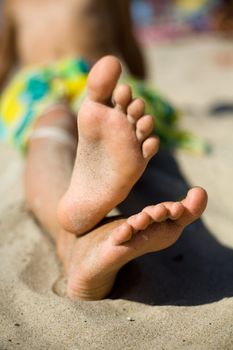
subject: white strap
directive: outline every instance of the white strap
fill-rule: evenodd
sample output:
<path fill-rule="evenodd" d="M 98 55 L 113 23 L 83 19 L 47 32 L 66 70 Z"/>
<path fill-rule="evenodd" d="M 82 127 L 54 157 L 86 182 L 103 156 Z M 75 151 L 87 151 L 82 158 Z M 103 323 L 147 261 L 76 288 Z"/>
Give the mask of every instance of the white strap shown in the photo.
<path fill-rule="evenodd" d="M 71 147 L 74 148 L 76 148 L 77 144 L 77 140 L 68 132 L 60 128 L 56 127 L 42 127 L 44 128 L 39 128 L 34 130 L 31 135 L 29 139 L 47 138 L 58 142 Z"/>

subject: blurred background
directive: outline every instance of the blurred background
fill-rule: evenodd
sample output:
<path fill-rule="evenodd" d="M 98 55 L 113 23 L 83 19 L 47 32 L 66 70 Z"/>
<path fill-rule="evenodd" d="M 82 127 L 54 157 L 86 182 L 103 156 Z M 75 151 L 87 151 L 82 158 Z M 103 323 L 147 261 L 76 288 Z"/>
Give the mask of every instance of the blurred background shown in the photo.
<path fill-rule="evenodd" d="M 161 91 L 174 103 L 186 111 L 189 116 L 203 112 L 216 116 L 233 115 L 233 0 L 132 0 L 132 14 L 135 25 L 135 33 L 144 50 L 145 55 L 149 64 L 149 80 L 156 83 Z"/>
<path fill-rule="evenodd" d="M 202 33 L 207 31 L 216 32 L 228 35 L 233 35 L 233 0 L 131 0 L 132 6 L 132 13 L 139 36 L 146 40 L 158 40 L 175 38 L 193 33 Z M 3 0 L 0 0 L 0 11 L 1 11 Z"/>
<path fill-rule="evenodd" d="M 132 5 L 132 12 L 139 34 L 141 38 L 148 41 L 155 40 L 162 40 L 175 38 L 196 33 L 210 32 L 221 33 L 227 35 L 233 35 L 233 0 L 162 0 L 133 0 Z"/>

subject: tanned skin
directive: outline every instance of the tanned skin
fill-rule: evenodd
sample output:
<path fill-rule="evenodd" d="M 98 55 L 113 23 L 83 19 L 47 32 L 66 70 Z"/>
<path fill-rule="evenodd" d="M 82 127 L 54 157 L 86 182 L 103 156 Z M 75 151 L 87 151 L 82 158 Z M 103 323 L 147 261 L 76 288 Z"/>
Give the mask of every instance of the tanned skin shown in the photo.
<path fill-rule="evenodd" d="M 110 54 L 115 54 L 124 60 L 130 72 L 135 76 L 142 79 L 145 78 L 145 67 L 142 54 L 134 35 L 132 21 L 130 13 L 130 0 L 115 0 L 111 1 L 103 0 L 65 0 L 61 1 L 55 0 L 4 0 L 3 6 L 4 19 L 2 29 L 0 51 L 0 86 L 2 87 L 13 67 L 17 64 L 21 66 L 40 65 L 44 65 L 66 57 L 83 57 L 93 62 L 105 55 Z"/>

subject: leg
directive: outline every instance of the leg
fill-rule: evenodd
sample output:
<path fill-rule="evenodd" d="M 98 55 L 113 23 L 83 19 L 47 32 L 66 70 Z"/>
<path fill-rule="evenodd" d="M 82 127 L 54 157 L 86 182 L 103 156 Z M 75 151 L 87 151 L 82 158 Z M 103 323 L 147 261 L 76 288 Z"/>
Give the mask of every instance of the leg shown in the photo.
<path fill-rule="evenodd" d="M 129 261 L 148 252 L 164 249 L 176 241 L 185 226 L 199 217 L 205 208 L 207 200 L 205 191 L 201 189 L 193 189 L 182 203 L 166 203 L 146 208 L 137 215 L 124 220 L 116 220 L 93 230 L 94 225 L 104 217 L 105 211 L 111 208 L 109 201 L 106 210 L 106 197 L 110 196 L 113 204 L 126 196 L 145 168 L 148 161 L 157 149 L 157 140 L 149 137 L 151 126 L 151 118 L 143 117 L 143 105 L 139 99 L 130 103 L 130 91 L 128 87 L 122 86 L 117 89 L 114 98 L 117 106 L 111 109 L 107 104 L 119 75 L 119 66 L 115 58 L 105 58 L 93 69 L 89 79 L 89 96 L 82 106 L 79 117 L 79 143 L 73 173 L 72 169 L 75 156 L 71 147 L 49 139 L 32 139 L 30 143 L 26 171 L 26 192 L 29 205 L 39 220 L 55 240 L 58 254 L 65 267 L 68 277 L 68 295 L 73 298 L 89 299 L 93 300 L 104 298 L 110 291 L 120 268 Z M 38 121 L 37 127 L 54 126 L 62 128 L 71 135 L 75 135 L 76 126 L 69 114 L 59 110 L 48 113 Z M 79 237 L 72 235 L 58 222 L 57 207 L 59 203 L 59 220 L 63 219 L 73 229 L 74 223 L 80 226 L 80 230 L 84 233 L 89 224 L 89 233 Z M 95 213 L 95 200 L 102 211 Z M 115 196 L 105 191 L 107 184 Z M 111 76 L 103 74 L 105 71 L 110 72 L 114 66 Z M 84 186 L 91 188 L 90 194 Z M 84 202 L 87 197 L 90 203 Z M 83 218 L 79 216 L 81 209 Z M 70 209 L 71 219 L 69 224 Z"/>
<path fill-rule="evenodd" d="M 75 147 L 61 143 L 49 138 L 32 138 L 29 143 L 26 165 L 25 178 L 26 197 L 28 205 L 42 225 L 46 228 L 56 241 L 58 235 L 61 230 L 60 226 L 57 221 L 57 206 L 60 199 L 64 194 L 68 187 L 72 171 L 75 158 Z M 77 127 L 75 119 L 71 114 L 69 110 L 58 106 L 57 107 L 40 117 L 35 127 L 35 131 L 43 128 L 56 127 L 70 134 L 72 140 L 77 139 Z"/>

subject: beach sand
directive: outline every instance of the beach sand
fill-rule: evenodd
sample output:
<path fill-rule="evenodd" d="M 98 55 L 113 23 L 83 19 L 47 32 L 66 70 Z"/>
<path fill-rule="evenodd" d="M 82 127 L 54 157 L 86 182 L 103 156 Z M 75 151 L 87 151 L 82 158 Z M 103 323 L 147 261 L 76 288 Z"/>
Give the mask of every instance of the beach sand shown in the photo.
<path fill-rule="evenodd" d="M 96 302 L 70 301 L 65 295 L 65 281 L 50 238 L 39 226 L 26 209 L 23 192 L 23 160 L 8 146 L 0 144 L 0 349 L 45 350 L 129 349 L 144 350 L 148 349 L 171 350 L 180 349 L 207 350 L 233 349 L 233 189 L 232 182 L 233 160 L 233 114 L 215 117 L 208 114 L 209 107 L 216 101 L 233 101 L 233 66 L 221 66 L 216 59 L 219 53 L 233 52 L 233 44 L 211 38 L 197 38 L 159 46 L 146 48 L 147 55 L 151 71 L 151 78 L 167 96 L 186 112 L 182 124 L 209 142 L 213 148 L 210 155 L 194 155 L 180 151 L 172 155 L 162 151 L 151 163 L 145 175 L 129 198 L 129 204 L 121 206 L 122 213 L 129 214 L 146 204 L 168 199 L 181 199 L 189 186 L 200 185 L 207 189 L 209 196 L 209 205 L 201 221 L 189 226 L 179 241 L 172 247 L 162 252 L 145 256 L 129 264 L 120 272 L 114 290 L 108 299 Z M 156 61 L 156 74 L 153 70 Z"/>

